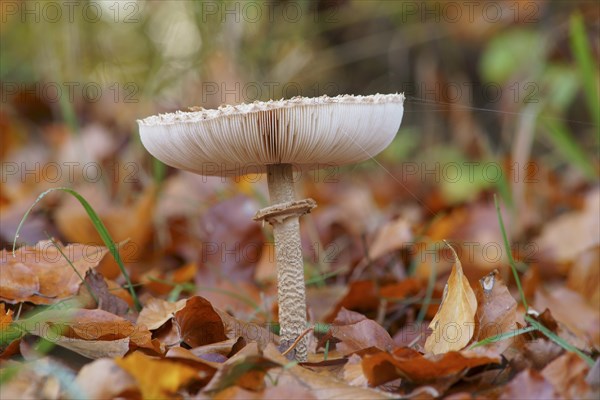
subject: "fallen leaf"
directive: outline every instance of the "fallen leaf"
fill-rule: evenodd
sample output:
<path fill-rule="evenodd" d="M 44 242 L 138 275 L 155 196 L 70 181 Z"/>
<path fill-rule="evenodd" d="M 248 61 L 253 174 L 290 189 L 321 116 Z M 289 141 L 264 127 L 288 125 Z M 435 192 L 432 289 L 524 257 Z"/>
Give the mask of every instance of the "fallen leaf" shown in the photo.
<path fill-rule="evenodd" d="M 473 337 L 477 341 L 501 334 L 510 332 L 517 329 L 517 304 L 505 285 L 497 269 L 490 273 L 478 281 L 475 292 L 478 304 L 475 319 L 475 331 Z M 514 338 L 510 338 L 483 346 L 487 350 L 493 350 L 500 354 L 513 343 Z"/>
<path fill-rule="evenodd" d="M 554 388 L 551 383 L 546 380 L 539 372 L 531 369 L 526 369 L 520 373 L 505 386 L 500 398 L 500 399 L 511 400 L 515 399 L 534 400 L 542 399 L 547 400 L 557 399 L 561 398 Z"/>
<path fill-rule="evenodd" d="M 192 347 L 195 347 L 207 344 L 219 342 L 227 339 L 223 322 L 221 318 L 209 301 L 199 296 L 195 296 L 188 299 L 184 307 L 175 313 L 175 320 L 178 326 L 182 341 Z"/>
<path fill-rule="evenodd" d="M 369 250 L 369 257 L 374 260 L 390 252 L 398 250 L 404 246 L 411 243 L 413 236 L 410 224 L 408 221 L 402 218 L 398 218 L 385 224 L 378 232 Z"/>
<path fill-rule="evenodd" d="M 116 315 L 123 316 L 128 312 L 129 304 L 125 301 L 111 292 L 107 283 L 101 274 L 92 270 L 88 270 L 84 280 L 84 284 L 80 286 L 78 297 L 83 305 L 89 305 Z M 98 302 L 92 296 L 89 292 L 90 288 Z"/>
<path fill-rule="evenodd" d="M 462 349 L 468 344 L 473 335 L 474 319 L 477 308 L 477 300 L 473 291 L 467 279 L 463 274 L 462 267 L 459 259 L 454 251 L 455 261 L 453 267 L 444 291 L 444 295 L 439 309 L 429 326 L 434 331 L 427 339 L 425 345 L 425 349 L 428 353 L 439 354 Z"/>
<path fill-rule="evenodd" d="M 159 328 L 174 317 L 176 313 L 185 307 L 187 301 L 186 299 L 182 299 L 176 302 L 170 302 L 156 298 L 151 298 L 146 303 L 138 316 L 137 323 L 147 326 L 149 330 L 155 330 Z"/>
<path fill-rule="evenodd" d="M 581 339 L 600 348 L 600 311 L 591 307 L 581 296 L 580 294 L 565 287 L 557 287 L 548 292 L 540 288 L 536 293 L 534 301 L 534 305 L 537 310 L 549 309 L 556 320 L 562 323 L 581 340 Z"/>
<path fill-rule="evenodd" d="M 376 347 L 382 350 L 390 350 L 394 347 L 394 342 L 387 331 L 374 321 L 367 318 L 362 314 L 342 308 L 331 325 L 328 333 L 319 342 L 322 347 L 327 340 L 335 339 L 337 349 L 343 354 L 348 354 L 370 347 Z"/>
<path fill-rule="evenodd" d="M 228 339 L 224 341 L 201 346 L 190 349 L 189 351 L 196 356 L 200 358 L 205 359 L 208 357 L 216 355 L 220 355 L 226 360 L 228 356 L 234 355 L 237 349 L 235 345 L 239 346 L 240 341 L 246 342 L 243 338 L 239 339 Z"/>
<path fill-rule="evenodd" d="M 127 357 L 114 360 L 117 365 L 128 373 L 136 380 L 138 389 L 140 390 L 144 399 L 170 398 L 179 397 L 174 395 L 177 390 L 191 381 L 202 377 L 199 373 L 197 369 L 186 364 L 166 359 L 154 359 L 138 352 L 135 352 Z"/>
<path fill-rule="evenodd" d="M 57 345 L 72 351 L 90 359 L 112 358 L 124 356 L 130 350 L 130 338 L 117 339 L 100 341 L 101 340 L 86 340 L 71 338 L 61 336 L 51 341 Z"/>
<path fill-rule="evenodd" d="M 268 370 L 280 366 L 279 364 L 258 355 L 251 355 L 239 359 L 232 363 L 226 362 L 219 371 L 218 378 L 215 382 L 211 382 L 210 391 L 221 391 L 228 387 L 235 386 L 248 390 L 255 391 L 263 391 L 266 385 L 265 380 L 265 376 Z"/>
<path fill-rule="evenodd" d="M 83 393 L 90 399 L 104 399 L 120 397 L 132 397 L 137 391 L 137 387 L 136 382 L 132 376 L 119 367 L 115 361 L 107 358 L 102 358 L 85 365 L 78 373 L 75 382 Z"/>
<path fill-rule="evenodd" d="M 33 246 L 25 246 L 16 250 L 14 258 L 7 250 L 0 250 L 0 273 L 2 277 L 0 284 L 0 299 L 8 303 L 31 302 L 35 304 L 51 304 L 76 294 L 82 282 L 81 277 L 85 276 L 87 271 L 97 266 L 107 252 L 106 248 L 99 246 L 83 244 L 73 244 L 66 246 L 50 241 L 42 241 Z M 60 247 L 60 251 L 56 246 Z"/>
<path fill-rule="evenodd" d="M 227 338 L 236 340 L 240 337 L 244 338 L 247 343 L 255 342 L 260 349 L 264 349 L 269 343 L 279 344 L 279 336 L 274 333 L 261 324 L 242 321 L 233 317 L 222 310 L 216 309 L 222 320 L 225 327 L 225 333 Z"/>
<path fill-rule="evenodd" d="M 597 224 L 600 219 L 600 207 L 598 207 L 600 200 L 600 189 L 594 189 L 587 194 L 584 209 L 577 211 L 572 211 L 562 215 L 546 223 L 541 235 L 533 241 L 540 247 L 537 253 L 542 259 L 551 263 L 566 263 L 574 261 L 580 254 L 586 250 L 600 245 L 600 226 Z"/>
<path fill-rule="evenodd" d="M 20 328 L 28 333 L 48 340 L 90 358 L 95 358 L 122 355 L 133 348 L 139 347 L 160 353 L 157 343 L 152 340 L 150 332 L 143 326 L 135 325 L 121 317 L 98 309 L 93 310 L 81 309 L 68 309 L 66 310 L 49 310 L 41 312 L 26 320 L 19 321 Z"/>
<path fill-rule="evenodd" d="M 378 352 L 364 355 L 362 362 L 363 371 L 371 386 L 377 386 L 401 377 L 417 383 L 428 382 L 458 374 L 468 368 L 500 362 L 500 358 L 481 355 L 470 351 L 452 351 L 439 355 L 427 357 L 416 351 L 409 348 L 398 348 L 391 353 L 385 352 Z"/>
<path fill-rule="evenodd" d="M 586 376 L 590 368 L 579 356 L 571 352 L 566 352 L 549 364 L 542 370 L 541 375 L 554 386 L 555 390 L 564 398 L 578 399 L 591 398 L 598 398 L 599 390 L 592 396 L 592 389 L 586 381 Z"/>
<path fill-rule="evenodd" d="M 341 308 L 345 308 L 349 310 L 357 311 L 363 313 L 368 313 L 369 311 L 377 309 L 380 302 L 380 299 L 376 292 L 376 288 L 373 281 L 369 280 L 362 280 L 360 281 L 354 281 L 350 283 L 347 293 L 334 308 L 325 318 L 325 322 L 331 322 L 335 317 Z"/>
<path fill-rule="evenodd" d="M 567 284 L 569 288 L 581 295 L 591 307 L 597 310 L 600 309 L 600 268 L 597 267 L 600 265 L 600 246 L 596 246 L 585 251 L 579 254 L 569 272 Z"/>
<path fill-rule="evenodd" d="M 338 285 L 316 286 L 310 286 L 306 288 L 306 297 L 309 315 L 309 319 L 315 321 L 326 321 L 328 317 L 332 315 L 335 317 L 332 310 L 337 309 L 337 304 L 345 297 L 349 290 L 348 285 Z"/>

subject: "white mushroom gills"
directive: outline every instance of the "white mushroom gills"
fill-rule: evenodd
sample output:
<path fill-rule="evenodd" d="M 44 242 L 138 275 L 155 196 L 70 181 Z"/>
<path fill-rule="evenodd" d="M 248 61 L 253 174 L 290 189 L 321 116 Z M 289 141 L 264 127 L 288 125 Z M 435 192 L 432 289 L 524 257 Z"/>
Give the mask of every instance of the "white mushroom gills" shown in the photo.
<path fill-rule="evenodd" d="M 273 225 L 278 273 L 278 290 L 281 349 L 286 350 L 307 327 L 304 274 L 299 225 L 299 217 L 316 206 L 313 199 L 295 200 L 293 170 L 303 171 L 355 163 L 369 159 L 387 147 L 398 131 L 402 117 L 404 96 L 400 94 L 377 94 L 369 96 L 344 95 L 335 97 L 324 96 L 313 98 L 296 97 L 291 99 L 222 106 L 215 110 L 201 110 L 157 115 L 138 121 L 142 143 L 153 156 L 170 166 L 204 175 L 235 176 L 267 171 L 271 206 L 259 211 L 254 219 L 267 221 Z M 306 361 L 308 348 L 306 336 L 295 345 L 295 360 Z"/>

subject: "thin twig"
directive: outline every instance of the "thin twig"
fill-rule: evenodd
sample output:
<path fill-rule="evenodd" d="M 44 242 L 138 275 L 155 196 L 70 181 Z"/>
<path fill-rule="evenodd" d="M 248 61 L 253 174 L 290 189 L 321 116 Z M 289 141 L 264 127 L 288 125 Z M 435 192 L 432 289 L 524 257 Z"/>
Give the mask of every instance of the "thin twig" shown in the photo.
<path fill-rule="evenodd" d="M 291 345 L 287 350 L 282 353 L 283 356 L 285 356 L 293 349 L 294 349 L 304 336 L 314 329 L 313 327 L 309 327 L 300 335 L 298 337 Z"/>

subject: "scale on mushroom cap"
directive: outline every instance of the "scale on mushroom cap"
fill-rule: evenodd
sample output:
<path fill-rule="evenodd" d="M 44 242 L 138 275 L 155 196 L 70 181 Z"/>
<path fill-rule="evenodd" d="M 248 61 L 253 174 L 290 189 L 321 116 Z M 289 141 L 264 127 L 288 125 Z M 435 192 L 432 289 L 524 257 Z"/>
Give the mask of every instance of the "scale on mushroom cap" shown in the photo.
<path fill-rule="evenodd" d="M 142 143 L 153 156 L 170 166 L 203 175 L 218 176 L 235 176 L 261 172 L 267 172 L 271 205 L 257 212 L 255 220 L 268 222 L 273 226 L 277 267 L 280 334 L 280 348 L 285 349 L 292 345 L 307 328 L 304 272 L 298 219 L 317 205 L 313 199 L 295 200 L 293 170 L 308 170 L 355 163 L 369 159 L 386 148 L 397 134 L 403 114 L 404 94 L 377 94 L 369 96 L 342 95 L 335 97 L 324 96 L 313 98 L 296 97 L 292 99 L 222 106 L 215 110 L 201 110 L 157 115 L 138 121 Z M 306 361 L 308 350 L 306 337 L 299 340 L 290 356 L 299 361 Z"/>

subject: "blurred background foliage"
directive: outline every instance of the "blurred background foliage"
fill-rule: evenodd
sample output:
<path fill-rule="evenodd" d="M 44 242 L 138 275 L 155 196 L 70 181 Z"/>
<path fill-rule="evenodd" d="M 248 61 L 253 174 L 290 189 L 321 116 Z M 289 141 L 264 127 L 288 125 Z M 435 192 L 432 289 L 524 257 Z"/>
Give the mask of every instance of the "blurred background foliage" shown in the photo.
<path fill-rule="evenodd" d="M 532 193 L 554 194 L 555 198 L 582 190 L 597 181 L 599 164 L 598 69 L 600 21 L 598 3 L 591 1 L 530 1 L 468 2 L 336 0 L 218 1 L 89 1 L 73 2 L 5 1 L 1 6 L 0 77 L 2 84 L 2 158 L 8 162 L 67 160 L 120 161 L 121 176 L 135 175 L 135 185 L 123 185 L 123 179 L 102 179 L 106 204 L 124 204 L 123 216 L 136 195 L 153 183 L 176 173 L 151 160 L 138 141 L 136 118 L 193 106 L 216 107 L 222 104 L 304 96 L 406 92 L 405 115 L 397 140 L 376 160 L 343 169 L 338 176 L 342 183 L 368 186 L 379 205 L 391 208 L 407 202 L 422 204 L 427 217 L 456 205 L 498 192 L 517 218 L 511 227 L 516 235 L 534 227 L 552 210 L 533 217 L 520 218 L 546 201 L 531 199 Z M 7 174 L 1 196 L 5 209 L 3 240 L 9 239 L 17 213 L 13 206 L 49 186 L 65 183 L 35 178 L 27 190 L 10 182 L 23 175 Z M 247 184 L 217 192 L 221 199 L 241 190 L 256 195 Z M 327 205 L 329 188 L 308 183 L 305 191 L 315 190 Z M 459 169 L 457 180 L 442 175 L 446 164 Z M 486 163 L 502 167 L 499 179 Z M 417 173 L 405 167 L 417 165 Z M 208 185 L 199 191 L 212 191 Z"/>

